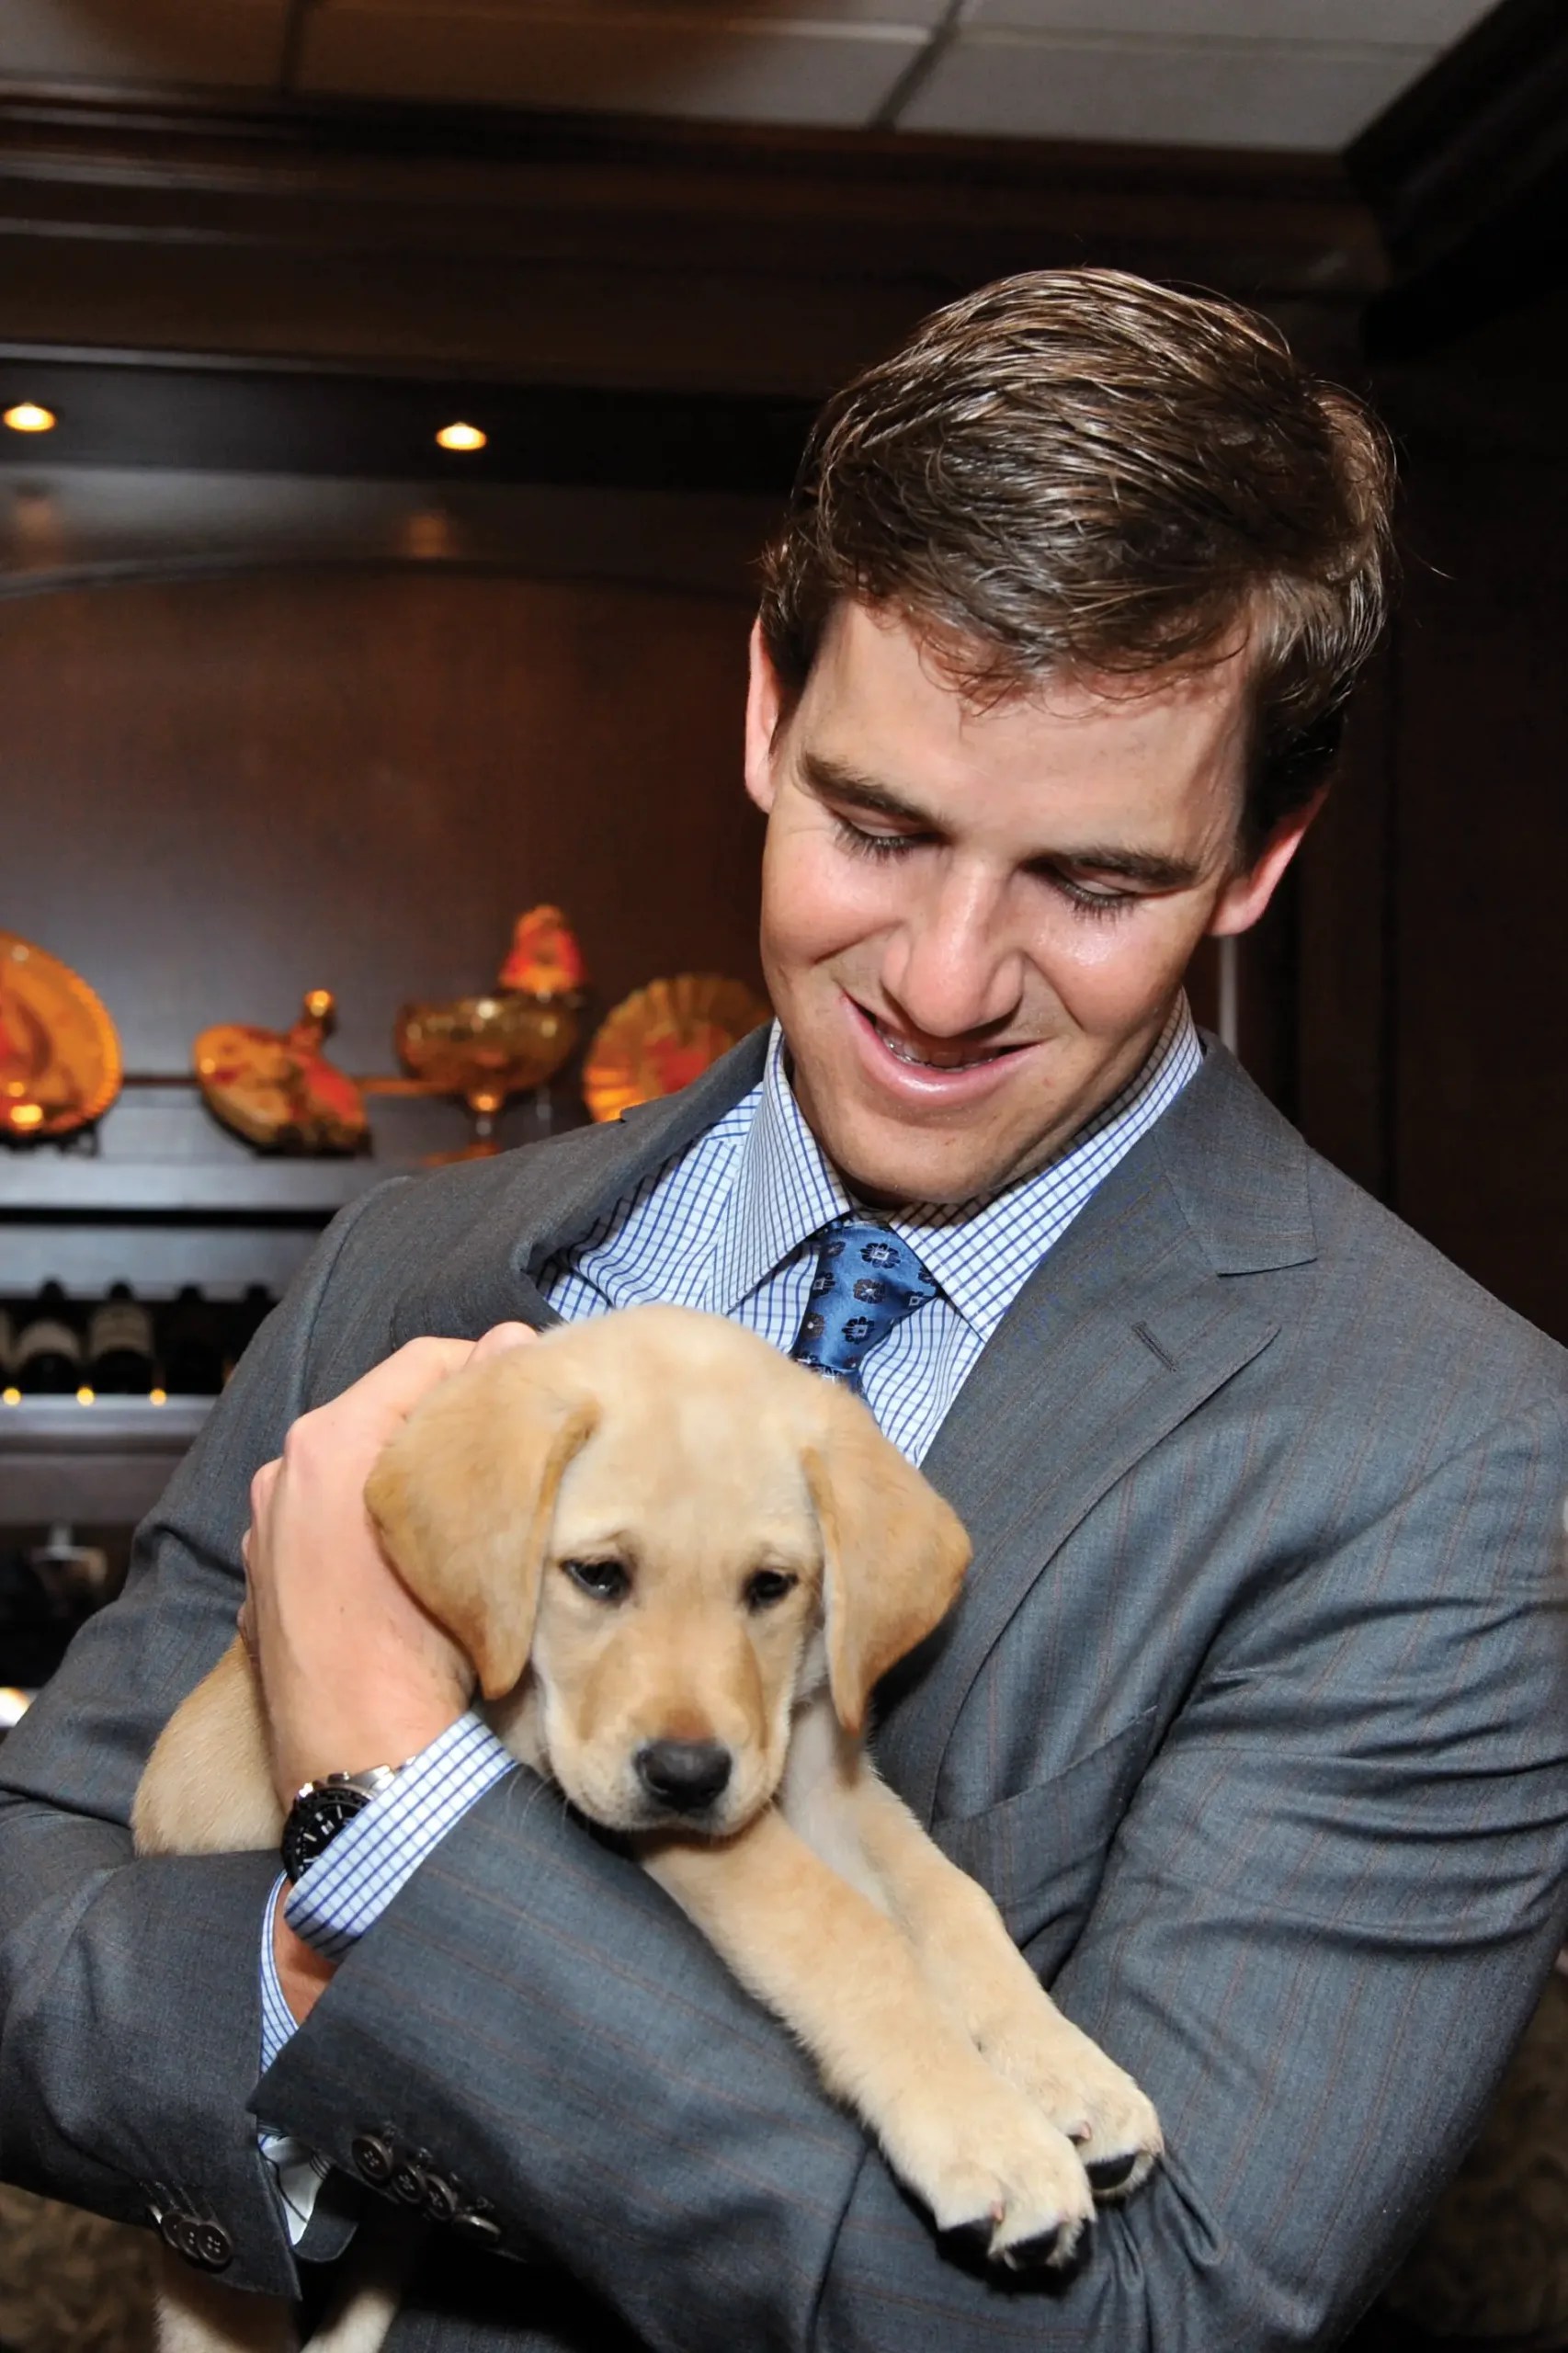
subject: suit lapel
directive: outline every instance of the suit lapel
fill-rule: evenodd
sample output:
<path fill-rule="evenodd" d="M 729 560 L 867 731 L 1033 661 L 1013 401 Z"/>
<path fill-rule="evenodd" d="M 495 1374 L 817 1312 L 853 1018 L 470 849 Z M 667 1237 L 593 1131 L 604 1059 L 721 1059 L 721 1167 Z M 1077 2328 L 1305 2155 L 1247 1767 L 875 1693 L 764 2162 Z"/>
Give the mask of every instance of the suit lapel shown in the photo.
<path fill-rule="evenodd" d="M 558 1320 L 539 1290 L 537 1277 L 552 1255 L 585 1235 L 644 1178 L 710 1129 L 761 1080 L 768 1031 L 760 1029 L 678 1095 L 637 1108 L 614 1123 L 568 1131 L 551 1144 L 466 1165 L 450 1177 L 421 1179 L 424 1184 L 465 1183 L 474 1188 L 472 1205 L 463 1218 L 457 1241 L 432 1268 L 411 1280 L 396 1303 L 392 1346 L 429 1332 L 473 1338 L 501 1321 L 519 1320 L 541 1328 Z"/>
<path fill-rule="evenodd" d="M 1306 1150 L 1221 1050 L 1211 1047 L 1205 1069 L 1159 1125 L 1112 1173 L 1059 1245 L 1041 1261 L 960 1393 L 923 1467 L 967 1523 L 976 1549 L 965 1592 L 934 1654 L 887 1686 L 876 1747 L 882 1768 L 923 1820 L 932 1818 L 945 1750 L 976 1677 L 1030 1590 L 1090 1510 L 1128 1471 L 1272 1341 L 1278 1325 L 1235 1275 L 1303 1262 L 1315 1255 L 1306 1188 Z M 1233 1153 L 1256 1182 L 1237 1187 Z"/>

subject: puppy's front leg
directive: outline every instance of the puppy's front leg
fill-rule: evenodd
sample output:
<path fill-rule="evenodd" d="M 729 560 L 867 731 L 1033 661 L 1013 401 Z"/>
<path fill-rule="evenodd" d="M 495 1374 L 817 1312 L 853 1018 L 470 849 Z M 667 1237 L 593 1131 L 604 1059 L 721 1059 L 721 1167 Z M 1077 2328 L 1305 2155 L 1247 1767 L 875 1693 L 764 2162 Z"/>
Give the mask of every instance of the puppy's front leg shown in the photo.
<path fill-rule="evenodd" d="M 930 1984 L 964 2024 L 988 2063 L 1025 2092 L 1077 2144 L 1093 2186 L 1101 2198 L 1129 2194 L 1148 2174 L 1164 2146 L 1155 2109 L 1133 2080 L 1055 2006 L 1016 1947 L 988 1894 L 944 1856 L 906 1808 L 864 1760 L 838 1798 Z"/>
<path fill-rule="evenodd" d="M 651 1838 L 638 1843 L 643 1864 L 711 1942 L 743 1984 L 797 2035 L 815 2061 L 828 2088 L 855 2109 L 879 2138 L 894 2170 L 922 2197 L 942 2229 L 979 2226 L 987 2234 L 991 2256 L 1012 2265 L 1065 2262 L 1093 2208 L 1089 2184 L 1070 2141 L 1020 2092 L 985 2063 L 957 2018 L 934 1996 L 901 1930 L 814 1854 L 771 1807 L 731 1840 Z"/>

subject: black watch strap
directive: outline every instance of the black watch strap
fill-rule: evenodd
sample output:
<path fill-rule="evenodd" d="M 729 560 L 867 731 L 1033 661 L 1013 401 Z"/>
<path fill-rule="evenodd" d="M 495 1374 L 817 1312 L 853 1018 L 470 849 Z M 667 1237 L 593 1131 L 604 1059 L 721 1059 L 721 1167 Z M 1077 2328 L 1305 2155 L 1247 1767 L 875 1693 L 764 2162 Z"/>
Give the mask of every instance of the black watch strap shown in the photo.
<path fill-rule="evenodd" d="M 294 1796 L 284 1826 L 280 1846 L 284 1871 L 290 1881 L 296 1881 L 340 1832 L 397 1778 L 398 1768 L 379 1766 L 358 1771 L 330 1774 L 303 1786 Z"/>

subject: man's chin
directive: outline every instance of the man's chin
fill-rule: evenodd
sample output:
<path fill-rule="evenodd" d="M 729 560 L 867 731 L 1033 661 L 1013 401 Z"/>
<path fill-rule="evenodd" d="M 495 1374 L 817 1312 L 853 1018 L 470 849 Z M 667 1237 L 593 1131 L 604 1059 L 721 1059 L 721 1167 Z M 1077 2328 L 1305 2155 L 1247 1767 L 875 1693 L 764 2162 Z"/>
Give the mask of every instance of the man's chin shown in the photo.
<path fill-rule="evenodd" d="M 1027 1149 L 1006 1150 L 996 1142 L 939 1130 L 894 1130 L 890 1135 L 885 1122 L 832 1121 L 818 1141 L 851 1194 L 875 1206 L 895 1208 L 908 1204 L 953 1208 L 1001 1190 L 1035 1164 Z"/>

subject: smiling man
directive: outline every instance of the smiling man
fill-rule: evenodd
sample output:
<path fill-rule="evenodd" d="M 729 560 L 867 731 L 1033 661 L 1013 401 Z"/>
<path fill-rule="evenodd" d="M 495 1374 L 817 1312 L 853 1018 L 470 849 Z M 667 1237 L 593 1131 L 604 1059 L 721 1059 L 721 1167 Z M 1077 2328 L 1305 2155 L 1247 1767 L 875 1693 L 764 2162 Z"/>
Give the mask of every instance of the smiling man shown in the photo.
<path fill-rule="evenodd" d="M 1026 275 L 950 307 L 828 405 L 766 565 L 746 722 L 745 784 L 767 817 L 762 950 L 778 1020 L 680 1096 L 605 1129 L 372 1194 L 341 1220 L 257 1342 L 141 1541 L 126 1597 L 87 1628 L 0 1763 L 0 2163 L 33 2186 L 136 2220 L 239 2286 L 312 2298 L 364 2208 L 385 2198 L 437 2224 L 391 2352 L 985 2353 L 1010 2347 L 1253 2353 L 1339 2342 L 1471 2136 L 1562 1935 L 1568 1877 L 1568 1659 L 1558 1545 L 1568 1452 L 1564 1358 L 1310 1153 L 1187 1013 L 1182 978 L 1198 943 L 1258 919 L 1325 790 L 1346 699 L 1381 621 L 1389 468 L 1376 428 L 1245 313 L 1105 272 Z M 801 2060 L 642 1874 L 530 1784 L 473 1714 L 465 1664 L 391 1574 L 365 1519 L 365 1474 L 414 1402 L 474 1351 L 650 1298 L 716 1311 L 854 1389 L 967 1521 L 975 1566 L 939 1649 L 881 1695 L 879 1762 L 951 1856 L 989 1887 L 1034 1969 L 1160 2107 L 1166 2162 L 1131 2202 L 1109 2206 L 1076 2273 L 1001 2289 L 933 2230 Z M 290 1831 L 283 1857 L 131 1859 L 129 1804 L 160 1724 L 228 1643 L 244 1586 Z"/>

